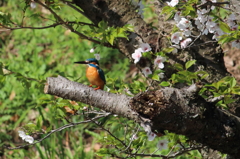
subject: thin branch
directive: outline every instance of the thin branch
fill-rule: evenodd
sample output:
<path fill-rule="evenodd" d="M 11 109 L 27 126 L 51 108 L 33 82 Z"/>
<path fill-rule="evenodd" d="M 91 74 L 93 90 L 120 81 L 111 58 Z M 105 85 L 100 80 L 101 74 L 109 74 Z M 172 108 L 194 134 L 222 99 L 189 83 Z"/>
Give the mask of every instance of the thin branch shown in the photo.
<path fill-rule="evenodd" d="M 73 127 L 78 125 L 91 122 L 96 122 L 94 121 L 100 118 L 105 117 L 106 117 L 111 114 L 109 113 L 107 113 L 107 114 L 95 117 L 91 119 L 79 122 L 74 123 L 70 123 L 66 125 L 60 127 L 54 130 L 52 130 L 44 137 L 31 144 L 28 144 L 16 147 L 8 147 L 4 146 L 9 150 L 11 150 L 23 148 L 31 145 L 36 145 L 34 144 L 39 143 L 44 140 L 51 136 L 54 133 L 59 132 L 67 128 Z"/>
<path fill-rule="evenodd" d="M 100 127 L 101 127 L 101 129 L 105 131 L 115 139 L 121 143 L 124 147 L 127 147 L 127 145 L 121 140 L 113 134 L 107 129 L 105 129 L 102 125 L 95 121 L 93 121 L 94 123 Z M 92 120 L 91 118 L 90 120 Z"/>
<path fill-rule="evenodd" d="M 25 29 L 45 29 L 55 27 L 59 25 L 65 25 L 66 23 L 69 24 L 74 24 L 87 25 L 96 27 L 95 26 L 95 25 L 88 23 L 83 22 L 79 22 L 69 21 L 70 22 L 66 22 L 62 23 L 64 22 L 56 23 L 51 25 L 39 27 L 29 27 L 31 26 L 27 27 L 20 27 L 22 26 L 18 27 L 10 27 L 0 24 L 1 27 L 2 25 L 2 27 L 10 30 Z"/>
<path fill-rule="evenodd" d="M 85 13 L 73 5 L 72 6 L 72 2 L 67 1 L 63 0 L 60 0 L 64 3 L 78 12 L 87 17 Z"/>
<path fill-rule="evenodd" d="M 142 154 L 144 153 L 139 154 L 135 153 L 136 154 L 127 153 L 126 151 L 126 154 L 128 154 L 133 157 L 139 156 L 144 157 L 161 157 L 165 159 L 172 158 L 179 156 L 187 152 L 194 150 L 198 150 L 204 147 L 202 146 L 198 146 L 200 147 L 190 147 L 185 149 L 181 151 L 179 151 L 173 154 L 167 156 L 163 155 L 151 154 Z"/>
<path fill-rule="evenodd" d="M 113 46 L 108 43 L 101 43 L 101 42 L 91 38 L 77 31 L 70 25 L 69 26 L 67 22 L 66 22 L 58 15 L 50 8 L 46 5 L 41 2 L 42 1 L 36 0 L 34 1 L 39 4 L 51 12 L 58 21 L 61 21 L 59 22 L 64 24 L 63 25 L 67 28 L 71 30 L 71 32 L 75 33 L 81 37 L 81 38 L 86 39 L 97 44 L 99 44 L 103 45 L 107 47 L 113 48 L 117 48 Z"/>

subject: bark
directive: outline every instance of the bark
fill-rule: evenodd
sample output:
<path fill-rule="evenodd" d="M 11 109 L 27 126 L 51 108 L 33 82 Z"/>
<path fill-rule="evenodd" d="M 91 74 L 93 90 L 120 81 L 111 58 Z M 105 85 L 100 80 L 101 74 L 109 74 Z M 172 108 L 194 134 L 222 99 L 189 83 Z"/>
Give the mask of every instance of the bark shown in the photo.
<path fill-rule="evenodd" d="M 45 86 L 45 93 L 58 96 L 63 98 L 77 101 L 91 105 L 112 113 L 126 117 L 139 123 L 146 129 L 150 126 L 153 132 L 162 132 L 162 130 L 168 130 L 175 133 L 187 136 L 190 140 L 194 140 L 213 149 L 229 154 L 235 157 L 240 156 L 240 137 L 238 134 L 240 131 L 240 118 L 226 111 L 217 108 L 211 103 L 207 102 L 196 94 L 198 87 L 197 85 L 193 85 L 187 88 L 177 89 L 168 87 L 158 90 L 141 93 L 132 98 L 125 95 L 119 95 L 110 93 L 100 90 L 96 91 L 90 87 L 83 85 L 79 83 L 70 81 L 60 76 L 58 77 L 49 77 Z"/>
<path fill-rule="evenodd" d="M 73 0 L 73 2 L 83 10 L 85 14 L 94 24 L 98 24 L 102 19 L 110 25 L 108 26 L 118 26 L 120 27 L 126 24 L 131 24 L 134 28 L 134 32 L 129 37 L 130 40 L 122 39 L 120 38 L 114 45 L 133 62 L 131 55 L 135 50 L 137 45 L 142 42 L 146 42 L 150 44 L 154 53 L 166 47 L 170 46 L 169 40 L 165 37 L 170 36 L 171 29 L 173 25 L 172 22 L 166 22 L 163 15 L 158 17 L 159 25 L 159 30 L 154 29 L 147 24 L 136 11 L 136 6 L 133 6 L 129 0 Z M 168 54 L 170 58 L 170 64 L 173 64 L 177 62 L 183 64 L 187 61 L 195 59 L 198 61 L 194 68 L 192 68 L 192 71 L 201 70 L 207 71 L 210 75 L 205 81 L 211 83 L 219 80 L 227 75 L 230 75 L 226 70 L 223 59 L 224 54 L 221 48 L 217 43 L 212 41 L 212 36 L 201 36 L 194 42 L 194 46 L 181 51 L 178 55 Z M 153 66 L 152 62 L 155 57 L 153 55 L 152 59 L 146 58 L 141 58 L 140 62 L 137 64 L 138 68 L 143 68 L 147 66 L 151 67 Z M 156 7 L 156 11 L 158 15 L 161 10 L 162 5 L 159 1 L 155 0 L 154 4 Z M 167 77 L 171 77 L 171 74 L 175 71 L 169 67 L 165 67 Z M 200 34 L 197 32 L 193 32 L 194 36 L 198 36 Z"/>

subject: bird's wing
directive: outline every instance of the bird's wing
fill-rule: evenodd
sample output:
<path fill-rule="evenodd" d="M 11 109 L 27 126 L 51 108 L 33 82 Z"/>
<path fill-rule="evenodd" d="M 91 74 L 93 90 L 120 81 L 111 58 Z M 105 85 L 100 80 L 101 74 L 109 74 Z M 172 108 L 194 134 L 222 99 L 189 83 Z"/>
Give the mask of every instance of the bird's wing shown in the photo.
<path fill-rule="evenodd" d="M 106 85 L 106 81 L 104 73 L 102 69 L 98 68 L 98 72 L 100 76 L 100 77 L 104 82 Z"/>

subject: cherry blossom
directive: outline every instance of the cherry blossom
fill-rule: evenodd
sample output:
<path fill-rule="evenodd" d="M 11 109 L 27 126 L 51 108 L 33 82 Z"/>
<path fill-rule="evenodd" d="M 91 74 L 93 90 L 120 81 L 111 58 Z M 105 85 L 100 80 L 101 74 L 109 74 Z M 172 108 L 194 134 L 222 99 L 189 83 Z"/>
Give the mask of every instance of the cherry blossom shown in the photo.
<path fill-rule="evenodd" d="M 156 134 L 152 132 L 150 132 L 146 135 L 148 135 L 148 139 L 149 141 L 153 141 L 156 136 Z"/>
<path fill-rule="evenodd" d="M 160 79 L 164 78 L 165 74 L 164 76 L 164 73 L 160 73 L 158 74 L 159 78 L 162 78 Z"/>
<path fill-rule="evenodd" d="M 91 48 L 90 51 L 90 53 L 93 53 L 95 50 L 95 48 Z"/>
<path fill-rule="evenodd" d="M 18 131 L 19 135 L 22 139 L 23 140 L 31 144 L 32 143 L 34 142 L 34 138 L 32 136 L 26 135 L 24 131 L 20 130 Z"/>
<path fill-rule="evenodd" d="M 131 138 L 130 139 L 130 140 L 134 140 L 138 139 L 138 138 L 137 134 L 133 134 Z"/>
<path fill-rule="evenodd" d="M 179 43 L 182 39 L 181 32 L 176 32 L 174 33 L 173 33 L 171 37 L 171 41 L 176 44 L 180 44 Z"/>
<path fill-rule="evenodd" d="M 193 41 L 192 40 L 191 38 L 188 38 L 180 42 L 181 48 L 186 48 L 188 45 L 189 44 Z"/>
<path fill-rule="evenodd" d="M 172 7 L 176 6 L 179 2 L 179 0 L 172 0 L 171 2 L 167 2 L 168 5 Z"/>
<path fill-rule="evenodd" d="M 94 54 L 95 58 L 98 60 L 100 60 L 100 54 Z"/>
<path fill-rule="evenodd" d="M 176 23 L 179 23 L 180 19 L 181 21 L 182 16 L 180 16 L 181 12 L 179 11 L 178 10 L 175 14 L 174 19 Z"/>
<path fill-rule="evenodd" d="M 179 45 L 173 45 L 170 47 L 175 49 L 171 52 L 174 54 L 175 54 L 179 51 L 177 50 L 180 49 Z"/>
<path fill-rule="evenodd" d="M 139 62 L 139 61 L 142 56 L 142 52 L 141 54 L 142 50 L 143 49 L 139 48 L 138 49 L 137 48 L 133 54 L 132 53 L 132 57 L 134 60 L 135 65 L 137 62 Z"/>
<path fill-rule="evenodd" d="M 33 1 L 30 2 L 30 7 L 34 9 L 36 8 L 36 3 Z"/>
<path fill-rule="evenodd" d="M 167 149 L 168 147 L 168 142 L 169 144 L 168 140 L 165 139 L 161 140 L 157 143 L 157 145 L 158 150 L 160 150 L 160 151 L 164 149 Z"/>
<path fill-rule="evenodd" d="M 184 18 L 181 18 L 181 19 L 177 25 L 177 26 L 180 30 L 184 30 L 192 28 L 192 24 L 191 23 L 188 19 Z"/>
<path fill-rule="evenodd" d="M 140 46 L 141 52 L 147 52 L 152 50 L 149 44 L 147 43 L 141 43 Z"/>
<path fill-rule="evenodd" d="M 146 67 L 142 69 L 143 74 L 147 77 L 148 75 L 152 74 L 152 72 L 150 68 L 148 67 Z"/>
<path fill-rule="evenodd" d="M 161 69 L 165 68 L 164 67 L 163 61 L 164 63 L 166 60 L 166 58 L 165 57 L 157 56 L 157 57 L 154 61 L 154 65 Z"/>

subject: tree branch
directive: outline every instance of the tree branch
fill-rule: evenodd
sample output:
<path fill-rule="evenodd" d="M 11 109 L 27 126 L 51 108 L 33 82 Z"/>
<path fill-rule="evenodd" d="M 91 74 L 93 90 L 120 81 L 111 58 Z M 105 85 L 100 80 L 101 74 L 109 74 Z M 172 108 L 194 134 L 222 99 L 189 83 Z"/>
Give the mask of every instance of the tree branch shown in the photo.
<path fill-rule="evenodd" d="M 240 131 L 240 118 L 239 118 L 228 112 L 217 108 L 211 103 L 207 102 L 202 98 L 197 95 L 198 87 L 195 85 L 185 88 L 179 89 L 166 87 L 160 90 L 150 91 L 141 93 L 132 98 L 125 95 L 112 94 L 101 90 L 96 91 L 89 87 L 76 82 L 70 81 L 63 77 L 60 76 L 56 77 L 48 77 L 44 92 L 48 94 L 55 95 L 63 98 L 77 101 L 91 105 L 120 116 L 126 117 L 139 123 L 143 126 L 145 130 L 149 127 L 155 132 L 161 132 L 164 130 L 187 136 L 191 140 L 196 141 L 213 149 L 236 156 L 240 156 L 240 141 L 240 137 L 238 134 Z"/>
<path fill-rule="evenodd" d="M 106 113 L 106 114 L 94 117 L 94 118 L 87 120 L 79 122 L 74 123 L 70 123 L 60 127 L 56 129 L 50 131 L 47 135 L 42 138 L 38 140 L 33 143 L 29 144 L 27 144 L 15 147 L 8 147 L 4 146 L 9 150 L 11 150 L 23 148 L 27 146 L 34 145 L 37 143 L 39 143 L 51 136 L 54 133 L 59 132 L 67 128 L 73 127 L 81 124 L 92 122 L 103 117 L 108 117 L 106 116 L 110 115 L 110 113 Z"/>

